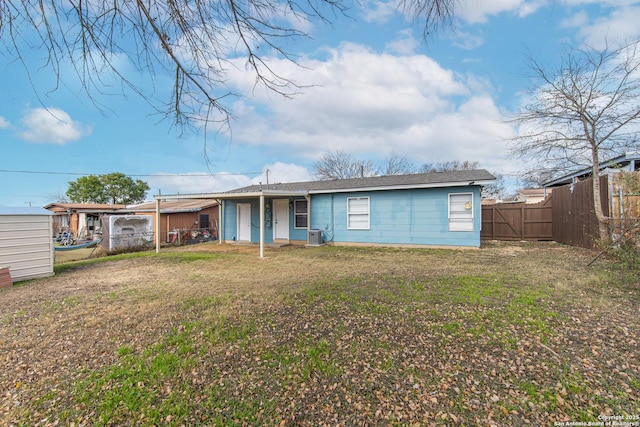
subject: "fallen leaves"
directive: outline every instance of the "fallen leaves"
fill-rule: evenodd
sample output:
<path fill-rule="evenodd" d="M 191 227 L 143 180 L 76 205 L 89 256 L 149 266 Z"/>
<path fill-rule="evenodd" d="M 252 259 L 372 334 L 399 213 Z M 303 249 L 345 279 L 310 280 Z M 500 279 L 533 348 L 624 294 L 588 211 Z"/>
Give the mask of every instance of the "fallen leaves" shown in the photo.
<path fill-rule="evenodd" d="M 151 406 L 135 415 L 139 425 L 213 425 L 217 424 L 302 426 L 379 425 L 549 425 L 556 421 L 595 419 L 600 414 L 639 413 L 640 379 L 638 297 L 603 288 L 589 298 L 594 272 L 580 266 L 581 250 L 543 245 L 520 248 L 516 259 L 501 257 L 502 246 L 473 252 L 319 248 L 275 254 L 266 262 L 251 263 L 253 255 L 233 254 L 236 258 L 168 266 L 155 259 L 151 272 L 147 261 L 122 263 L 134 280 L 123 278 L 117 263 L 103 271 L 99 265 L 45 281 L 39 294 L 27 286 L 4 292 L 0 346 L 6 368 L 0 374 L 3 397 L 0 407 L 0 420 L 6 423 L 95 425 L 102 414 L 97 404 L 104 394 L 122 390 L 122 379 L 110 380 L 108 375 L 126 367 L 142 377 L 131 388 L 154 397 Z M 91 373 L 105 381 L 92 402 L 78 402 L 76 387 Z M 548 285 L 569 260 L 578 299 L 565 288 L 558 292 Z M 164 354 L 182 362 L 166 372 L 149 367 Z M 131 413 L 119 406 L 105 425 L 122 425 Z M 192 277 L 193 270 L 211 272 L 211 279 Z M 305 272 L 290 266 L 305 265 Z"/>

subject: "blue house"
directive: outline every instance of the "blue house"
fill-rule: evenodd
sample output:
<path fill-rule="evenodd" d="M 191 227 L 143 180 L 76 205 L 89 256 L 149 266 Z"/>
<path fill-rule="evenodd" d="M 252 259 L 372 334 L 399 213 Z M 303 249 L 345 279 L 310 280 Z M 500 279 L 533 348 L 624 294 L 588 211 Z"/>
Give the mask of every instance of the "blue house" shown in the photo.
<path fill-rule="evenodd" d="M 496 178 L 485 170 L 460 171 L 414 174 L 248 186 L 223 193 L 195 195 L 156 196 L 156 200 L 178 198 L 210 198 L 218 200 L 220 207 L 220 242 L 247 242 L 260 243 L 262 257 L 264 244 L 282 242 L 316 244 L 327 243 L 345 245 L 377 245 L 459 247 L 480 247 L 481 212 L 480 193 L 481 186 L 493 183 Z"/>

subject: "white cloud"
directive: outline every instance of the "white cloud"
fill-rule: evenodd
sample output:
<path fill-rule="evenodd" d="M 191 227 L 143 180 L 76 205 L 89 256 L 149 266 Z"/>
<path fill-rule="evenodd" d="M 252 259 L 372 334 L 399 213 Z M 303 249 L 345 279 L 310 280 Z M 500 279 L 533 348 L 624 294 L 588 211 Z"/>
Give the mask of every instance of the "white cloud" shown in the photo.
<path fill-rule="evenodd" d="M 613 10 L 608 16 L 602 16 L 589 22 L 583 22 L 576 26 L 579 30 L 579 34 L 587 45 L 596 48 L 605 48 L 608 43 L 611 46 L 617 44 L 621 44 L 640 38 L 640 26 L 637 25 L 640 20 L 640 7 L 623 7 Z"/>
<path fill-rule="evenodd" d="M 543 0 L 536 1 L 526 1 L 522 2 L 522 3 L 518 9 L 518 17 L 522 18 L 534 13 L 539 9 L 547 5 L 547 1 Z"/>
<path fill-rule="evenodd" d="M 82 137 L 91 133 L 91 128 L 72 120 L 69 114 L 62 110 L 57 108 L 36 108 L 29 109 L 21 119 L 21 126 L 22 130 L 18 133 L 19 137 L 26 141 L 36 143 L 52 143 L 62 145 L 72 141 L 78 140 Z"/>
<path fill-rule="evenodd" d="M 394 53 L 407 55 L 413 53 L 419 45 L 420 43 L 413 35 L 412 29 L 406 29 L 399 32 L 394 40 L 386 44 L 386 49 Z"/>
<path fill-rule="evenodd" d="M 10 124 L 4 117 L 0 116 L 0 129 L 5 129 L 9 127 L 10 125 Z"/>
<path fill-rule="evenodd" d="M 524 17 L 533 13 L 547 3 L 545 0 L 533 0 L 529 1 L 525 0 L 462 0 L 457 6 L 455 10 L 455 16 L 468 23 L 474 24 L 486 22 L 489 17 L 505 12 L 515 13 L 518 17 Z"/>
<path fill-rule="evenodd" d="M 390 18 L 396 14 L 398 10 L 398 6 L 395 1 L 369 0 L 371 1 L 366 1 L 361 4 L 364 22 L 368 22 L 383 23 L 387 22 Z"/>
<path fill-rule="evenodd" d="M 597 5 L 603 7 L 621 7 L 635 4 L 639 0 L 561 0 L 560 4 L 561 3 L 572 7 L 578 6 Z"/>
<path fill-rule="evenodd" d="M 406 155 L 416 163 L 453 160 L 476 160 L 486 167 L 498 168 L 500 162 L 507 163 L 501 156 L 506 150 L 504 140 L 512 133 L 490 95 L 492 88 L 483 79 L 455 74 L 425 55 L 395 55 L 373 52 L 360 45 L 344 44 L 330 51 L 326 60 L 302 60 L 303 70 L 297 69 L 285 62 L 272 62 L 274 69 L 282 75 L 302 83 L 308 80 L 317 84 L 304 90 L 304 94 L 288 99 L 253 91 L 253 81 L 248 74 L 234 74 L 229 81 L 247 96 L 235 106 L 234 141 L 239 144 L 266 147 L 280 153 L 281 161 L 309 164 L 327 150 L 346 149 L 360 158 L 382 160 L 394 154 Z"/>
<path fill-rule="evenodd" d="M 476 48 L 484 44 L 485 42 L 484 36 L 480 34 L 474 34 L 458 31 L 453 33 L 450 38 L 454 46 L 467 50 L 471 50 Z"/>
<path fill-rule="evenodd" d="M 561 27 L 566 28 L 580 28 L 585 26 L 588 24 L 589 20 L 588 14 L 583 10 L 582 10 L 564 19 L 561 23 Z"/>
<path fill-rule="evenodd" d="M 455 3 L 454 17 L 470 24 L 485 23 L 490 16 L 494 16 L 504 12 L 508 12 L 516 15 L 521 18 L 530 15 L 547 4 L 549 0 L 462 0 Z M 361 4 L 364 21 L 382 24 L 388 22 L 394 15 L 403 10 L 401 1 L 368 0 Z M 414 17 L 407 17 L 408 20 Z"/>
<path fill-rule="evenodd" d="M 313 180 L 314 178 L 312 173 L 304 167 L 293 163 L 276 162 L 276 163 L 266 165 L 263 169 L 263 173 L 261 176 L 253 178 L 252 183 L 255 184 L 267 184 L 267 170 L 268 172 L 268 181 L 270 184 L 288 182 L 299 182 Z"/>

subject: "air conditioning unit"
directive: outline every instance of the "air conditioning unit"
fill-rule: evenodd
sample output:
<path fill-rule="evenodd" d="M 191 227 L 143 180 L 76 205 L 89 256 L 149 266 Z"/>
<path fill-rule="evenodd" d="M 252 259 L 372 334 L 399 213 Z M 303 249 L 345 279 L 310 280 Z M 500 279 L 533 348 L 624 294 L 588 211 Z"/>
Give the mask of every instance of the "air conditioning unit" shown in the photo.
<path fill-rule="evenodd" d="M 309 230 L 308 235 L 308 244 L 316 246 L 324 244 L 323 243 L 322 230 Z"/>

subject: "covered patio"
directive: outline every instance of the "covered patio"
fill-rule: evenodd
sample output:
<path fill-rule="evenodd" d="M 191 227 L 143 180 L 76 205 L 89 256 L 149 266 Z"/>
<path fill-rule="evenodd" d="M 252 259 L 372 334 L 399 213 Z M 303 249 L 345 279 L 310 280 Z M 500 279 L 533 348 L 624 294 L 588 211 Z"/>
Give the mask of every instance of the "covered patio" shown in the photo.
<path fill-rule="evenodd" d="M 160 230 L 160 215 L 161 205 L 163 201 L 173 201 L 187 199 L 200 199 L 213 200 L 217 201 L 220 208 L 218 211 L 219 216 L 218 221 L 220 228 L 219 243 L 222 244 L 227 240 L 224 218 L 224 200 L 230 200 L 257 199 L 259 202 L 259 257 L 264 259 L 265 239 L 266 205 L 268 200 L 279 198 L 303 197 L 307 200 L 308 212 L 310 212 L 310 199 L 307 191 L 276 190 L 262 189 L 257 191 L 241 192 L 212 193 L 190 194 L 164 195 L 154 195 L 156 206 L 156 230 Z M 156 233 L 155 237 L 156 247 L 156 253 L 160 253 L 161 240 L 160 233 Z M 309 229 L 311 217 L 307 214 L 307 229 Z"/>

